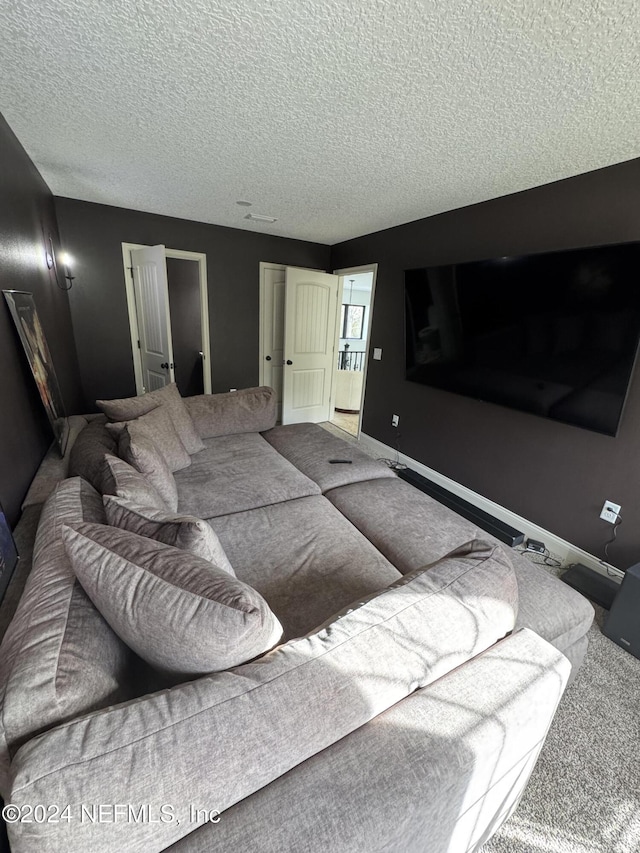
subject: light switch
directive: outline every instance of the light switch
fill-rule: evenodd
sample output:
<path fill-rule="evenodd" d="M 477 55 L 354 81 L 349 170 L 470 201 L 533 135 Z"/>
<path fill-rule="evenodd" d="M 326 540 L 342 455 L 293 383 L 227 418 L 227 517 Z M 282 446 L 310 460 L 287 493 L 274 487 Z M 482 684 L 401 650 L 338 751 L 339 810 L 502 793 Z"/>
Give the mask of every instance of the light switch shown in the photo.
<path fill-rule="evenodd" d="M 377 347 L 373 349 L 373 360 L 378 360 L 378 361 L 382 360 L 382 348 L 377 348 Z"/>

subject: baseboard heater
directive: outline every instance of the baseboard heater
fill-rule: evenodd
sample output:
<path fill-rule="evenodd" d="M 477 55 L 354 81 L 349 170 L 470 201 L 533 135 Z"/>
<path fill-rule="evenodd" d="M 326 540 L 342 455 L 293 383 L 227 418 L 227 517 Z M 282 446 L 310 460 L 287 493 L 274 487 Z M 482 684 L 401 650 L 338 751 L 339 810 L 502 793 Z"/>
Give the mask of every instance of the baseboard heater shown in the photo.
<path fill-rule="evenodd" d="M 398 471 L 399 476 L 404 480 L 441 503 L 511 547 L 521 544 L 524 540 L 524 534 L 506 523 L 494 517 L 465 500 L 414 471 L 408 468 Z"/>

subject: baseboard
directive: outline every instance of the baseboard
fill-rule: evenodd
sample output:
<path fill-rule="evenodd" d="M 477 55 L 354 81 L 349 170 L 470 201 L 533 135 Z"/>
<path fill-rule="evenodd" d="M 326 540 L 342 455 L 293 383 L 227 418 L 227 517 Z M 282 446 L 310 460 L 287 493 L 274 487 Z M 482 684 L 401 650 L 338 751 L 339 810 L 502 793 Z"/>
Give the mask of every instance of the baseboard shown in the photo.
<path fill-rule="evenodd" d="M 524 533 L 526 537 L 542 541 L 552 554 L 562 561 L 562 565 L 581 564 L 587 566 L 605 577 L 612 577 L 619 581 L 625 576 L 622 571 L 539 526 L 410 457 L 402 453 L 397 454 L 395 449 L 362 432 L 358 439 L 380 457 L 397 459 L 402 463 L 423 476 L 484 511 Z"/>

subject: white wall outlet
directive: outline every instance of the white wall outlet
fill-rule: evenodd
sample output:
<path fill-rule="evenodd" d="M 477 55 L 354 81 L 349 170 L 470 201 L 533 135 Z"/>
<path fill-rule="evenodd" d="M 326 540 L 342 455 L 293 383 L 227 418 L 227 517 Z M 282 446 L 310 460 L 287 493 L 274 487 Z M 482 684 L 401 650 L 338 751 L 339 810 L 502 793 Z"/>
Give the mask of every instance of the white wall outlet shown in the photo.
<path fill-rule="evenodd" d="M 399 425 L 399 415 L 394 414 L 393 416 L 392 414 L 392 426 L 394 427 L 398 427 Z"/>
<path fill-rule="evenodd" d="M 600 514 L 600 518 L 614 525 L 618 520 L 621 510 L 621 506 L 610 501 L 606 500 L 604 503 L 602 510 Z"/>
<path fill-rule="evenodd" d="M 373 360 L 382 360 L 382 348 L 376 347 L 373 350 Z"/>

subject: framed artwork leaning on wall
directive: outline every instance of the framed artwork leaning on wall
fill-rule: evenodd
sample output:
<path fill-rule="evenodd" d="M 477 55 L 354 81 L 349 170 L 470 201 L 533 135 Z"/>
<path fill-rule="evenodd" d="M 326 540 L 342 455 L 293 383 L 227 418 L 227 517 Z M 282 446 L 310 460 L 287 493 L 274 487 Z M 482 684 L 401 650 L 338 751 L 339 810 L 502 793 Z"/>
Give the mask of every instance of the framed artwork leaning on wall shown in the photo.
<path fill-rule="evenodd" d="M 61 455 L 64 455 L 68 438 L 68 424 L 57 378 L 48 346 L 32 294 L 28 292 L 12 290 L 4 290 L 3 292 L 27 358 L 32 373 L 52 427 Z"/>

